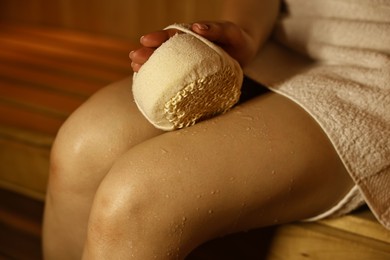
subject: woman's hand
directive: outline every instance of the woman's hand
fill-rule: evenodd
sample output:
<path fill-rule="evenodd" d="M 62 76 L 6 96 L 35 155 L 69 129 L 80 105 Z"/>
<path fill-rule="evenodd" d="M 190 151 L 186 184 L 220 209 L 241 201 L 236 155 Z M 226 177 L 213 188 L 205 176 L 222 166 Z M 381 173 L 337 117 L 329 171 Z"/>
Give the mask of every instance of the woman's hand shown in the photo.
<path fill-rule="evenodd" d="M 241 66 L 244 66 L 256 55 L 257 47 L 254 40 L 243 30 L 238 26 L 230 22 L 198 22 L 191 25 L 191 30 L 218 45 L 226 51 L 231 56 L 239 62 Z M 159 47 L 160 45 L 178 32 L 177 30 L 169 29 L 147 34 L 140 38 L 140 42 L 142 47 L 131 52 L 129 56 L 132 62 L 131 65 L 133 70 L 137 72 L 153 53 L 155 49 Z"/>
<path fill-rule="evenodd" d="M 158 48 L 161 44 L 177 33 L 178 33 L 176 30 L 168 29 L 147 34 L 141 37 L 140 40 L 142 47 L 136 50 L 130 51 L 129 57 L 132 61 L 131 64 L 133 71 L 138 72 L 142 66 L 149 58 L 153 54 L 154 50 Z"/>

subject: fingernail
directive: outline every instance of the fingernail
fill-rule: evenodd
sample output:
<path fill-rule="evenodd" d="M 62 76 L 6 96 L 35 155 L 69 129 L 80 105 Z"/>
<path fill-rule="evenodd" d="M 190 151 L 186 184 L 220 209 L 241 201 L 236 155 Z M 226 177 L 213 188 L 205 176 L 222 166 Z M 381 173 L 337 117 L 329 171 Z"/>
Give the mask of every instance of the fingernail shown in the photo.
<path fill-rule="evenodd" d="M 141 36 L 139 41 L 140 41 L 141 44 L 143 39 L 144 37 L 145 36 Z"/>
<path fill-rule="evenodd" d="M 195 24 L 192 24 L 200 30 L 208 30 L 209 28 L 209 26 L 205 24 L 201 23 L 193 23 Z"/>
<path fill-rule="evenodd" d="M 132 50 L 129 54 L 130 59 L 131 58 L 132 54 L 136 51 Z"/>

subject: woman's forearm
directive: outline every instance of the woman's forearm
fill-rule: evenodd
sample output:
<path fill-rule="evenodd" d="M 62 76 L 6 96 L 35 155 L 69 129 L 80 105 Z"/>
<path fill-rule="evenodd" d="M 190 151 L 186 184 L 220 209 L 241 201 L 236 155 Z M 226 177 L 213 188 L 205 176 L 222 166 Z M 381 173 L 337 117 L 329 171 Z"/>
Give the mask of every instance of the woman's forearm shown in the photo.
<path fill-rule="evenodd" d="M 267 40 L 271 32 L 279 13 L 280 4 L 280 0 L 226 0 L 224 3 L 224 8 L 221 19 L 235 23 L 241 27 L 252 39 L 256 49 L 259 49 Z"/>

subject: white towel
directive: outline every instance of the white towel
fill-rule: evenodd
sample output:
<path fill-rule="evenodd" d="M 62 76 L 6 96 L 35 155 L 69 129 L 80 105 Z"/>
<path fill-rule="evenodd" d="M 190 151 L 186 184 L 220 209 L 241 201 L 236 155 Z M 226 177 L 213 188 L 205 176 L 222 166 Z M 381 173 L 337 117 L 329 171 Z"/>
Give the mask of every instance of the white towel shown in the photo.
<path fill-rule="evenodd" d="M 270 42 L 246 70 L 249 76 L 268 86 L 274 91 L 291 99 L 301 106 L 317 121 L 329 138 L 372 212 L 385 227 L 390 229 L 390 0 L 285 0 L 286 13 L 280 19 L 275 31 L 276 41 Z"/>

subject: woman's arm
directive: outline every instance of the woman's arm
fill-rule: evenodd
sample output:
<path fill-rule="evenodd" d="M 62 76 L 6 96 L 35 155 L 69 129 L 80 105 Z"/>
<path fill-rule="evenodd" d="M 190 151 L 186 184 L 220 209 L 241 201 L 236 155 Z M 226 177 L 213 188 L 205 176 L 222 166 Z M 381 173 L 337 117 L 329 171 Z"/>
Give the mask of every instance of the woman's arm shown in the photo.
<path fill-rule="evenodd" d="M 278 16 L 280 8 L 280 0 L 225 0 L 224 9 L 220 18 L 223 20 L 229 21 L 239 26 L 243 30 L 245 35 L 248 39 L 248 42 L 255 51 L 254 55 L 262 47 L 269 37 Z"/>
<path fill-rule="evenodd" d="M 244 67 L 255 55 L 268 38 L 277 17 L 279 9 L 279 0 L 229 0 L 225 2 L 220 21 L 204 21 L 193 23 L 191 29 L 195 32 L 220 46 Z M 130 53 L 129 57 L 132 61 L 132 67 L 134 71 L 138 71 L 142 65 L 146 62 L 154 50 L 176 33 L 174 30 L 164 30 L 144 35 L 139 42 L 144 46 Z"/>

